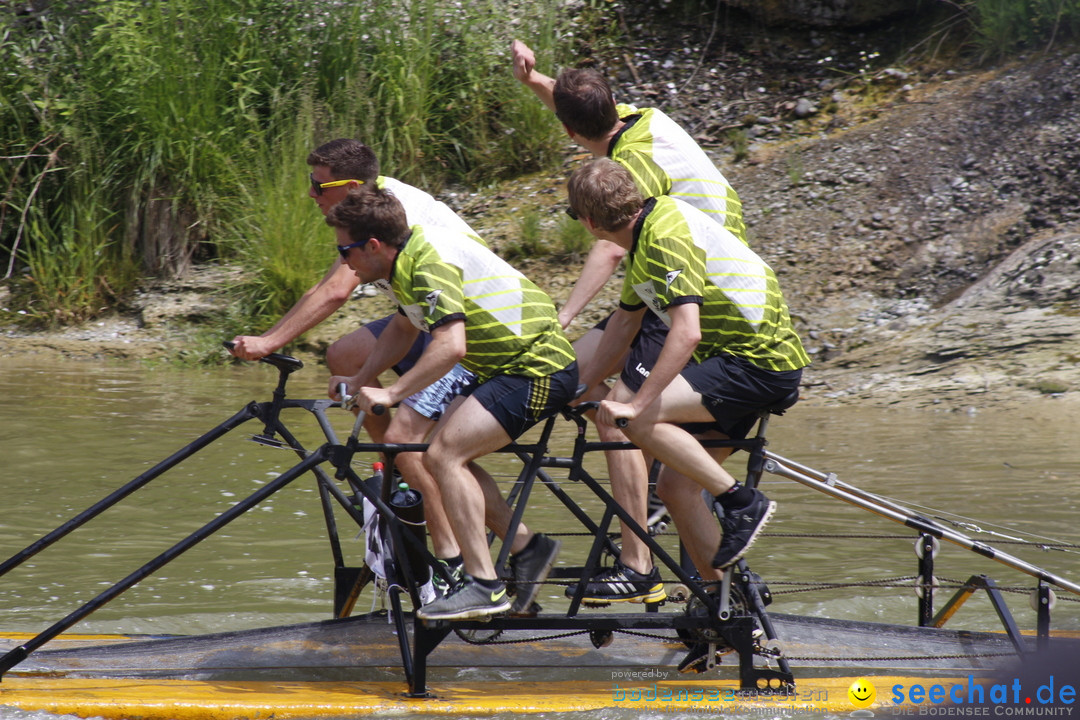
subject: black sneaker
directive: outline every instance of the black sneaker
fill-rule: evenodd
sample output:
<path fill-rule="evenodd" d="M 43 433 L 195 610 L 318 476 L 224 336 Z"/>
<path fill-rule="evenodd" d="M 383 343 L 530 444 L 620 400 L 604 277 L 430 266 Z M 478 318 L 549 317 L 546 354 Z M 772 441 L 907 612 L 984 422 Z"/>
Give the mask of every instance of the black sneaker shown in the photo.
<path fill-rule="evenodd" d="M 513 578 L 514 594 L 514 602 L 511 610 L 512 614 L 521 614 L 531 607 L 540 590 L 540 586 L 546 579 L 558 555 L 562 542 L 537 533 L 531 546 L 510 557 L 509 564 Z"/>
<path fill-rule="evenodd" d="M 510 608 L 511 604 L 504 585 L 501 582 L 496 590 L 489 590 L 466 575 L 464 582 L 445 596 L 421 607 L 416 613 L 417 617 L 426 620 L 456 620 L 489 616 L 504 612 Z"/>
<path fill-rule="evenodd" d="M 718 516 L 723 534 L 717 551 L 712 561 L 713 567 L 720 569 L 728 567 L 742 558 L 767 523 L 776 508 L 776 503 L 770 500 L 759 490 L 753 489 L 754 496 L 750 503 L 741 508 L 723 508 L 718 502 L 714 502 L 714 509 Z"/>
<path fill-rule="evenodd" d="M 636 572 L 617 561 L 614 566 L 597 574 L 586 586 L 582 602 L 591 605 L 616 602 L 653 603 L 666 599 L 666 593 L 662 584 L 658 568 L 654 567 L 647 575 Z M 566 588 L 566 597 L 573 597 L 576 591 L 576 586 L 570 586 Z"/>

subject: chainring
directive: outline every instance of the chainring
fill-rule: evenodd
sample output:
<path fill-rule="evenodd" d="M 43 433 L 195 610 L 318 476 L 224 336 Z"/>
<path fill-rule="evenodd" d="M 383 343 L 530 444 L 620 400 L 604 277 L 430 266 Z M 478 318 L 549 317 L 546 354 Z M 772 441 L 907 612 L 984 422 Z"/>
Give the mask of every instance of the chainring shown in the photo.
<path fill-rule="evenodd" d="M 694 628 L 678 629 L 677 633 L 682 641 L 690 648 L 700 644 L 716 644 L 718 654 L 726 654 L 734 651 L 715 624 L 722 622 L 713 618 L 714 625 Z M 738 586 L 732 583 L 729 596 L 729 608 L 733 616 L 744 616 L 749 614 L 749 604 L 743 590 Z M 703 620 L 709 618 L 709 609 L 697 595 L 691 595 L 684 613 L 691 618 Z M 709 592 L 710 597 L 718 598 L 718 592 Z"/>

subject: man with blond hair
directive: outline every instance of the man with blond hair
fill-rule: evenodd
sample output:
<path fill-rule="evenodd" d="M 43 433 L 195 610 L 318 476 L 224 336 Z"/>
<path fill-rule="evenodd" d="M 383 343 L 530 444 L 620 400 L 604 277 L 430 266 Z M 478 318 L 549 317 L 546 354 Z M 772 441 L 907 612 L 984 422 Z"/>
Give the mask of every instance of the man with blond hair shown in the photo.
<path fill-rule="evenodd" d="M 600 73 L 591 69 L 565 69 L 555 79 L 536 71 L 536 58 L 529 47 L 515 39 L 511 47 L 514 75 L 557 115 L 569 137 L 597 157 L 608 157 L 628 169 L 643 197 L 671 196 L 691 204 L 744 243 L 746 239 L 740 198 L 713 162 L 687 132 L 660 110 L 616 103 L 610 85 Z M 653 602 L 664 598 L 663 587 L 647 547 L 636 535 L 623 528 L 620 556 L 614 567 L 602 572 L 586 587 L 585 603 L 627 602 Z M 644 528 L 648 519 L 648 465 L 638 451 L 608 451 L 606 455 L 614 499 Z M 599 238 L 590 251 L 577 283 L 558 316 L 564 329 L 607 282 L 626 253 L 619 245 Z M 631 390 L 637 390 L 651 371 L 651 360 L 663 344 L 668 328 L 657 318 L 647 314 L 632 345 L 628 359 L 617 359 L 612 367 L 595 369 L 605 375 L 623 368 L 620 378 Z M 609 320 L 602 321 L 574 344 L 583 373 L 590 367 Z M 597 426 L 603 441 L 620 441 L 626 439 L 619 429 Z M 607 389 L 596 386 L 585 399 L 601 400 Z"/>
<path fill-rule="evenodd" d="M 755 422 L 758 411 L 794 393 L 809 360 L 794 329 L 774 271 L 734 235 L 709 219 L 704 213 L 673 197 L 643 198 L 627 168 L 605 157 L 588 163 L 573 173 L 568 185 L 569 207 L 594 237 L 616 244 L 630 254 L 619 305 L 605 331 L 605 341 L 582 372 L 582 382 L 592 387 L 602 381 L 601 369 L 626 352 L 647 313 L 659 317 L 669 330 L 645 380 L 635 392 L 621 378 L 597 410 L 598 423 L 609 426 L 626 423 L 624 431 L 631 441 L 665 465 L 656 487 L 675 522 L 690 557 L 704 579 L 720 579 L 720 570 L 737 562 L 757 538 L 776 507 L 760 490 L 741 485 L 719 464 L 732 452 L 731 448 L 705 448 L 696 438 L 743 439 Z M 711 495 L 722 533 L 708 518 L 710 510 L 699 499 L 702 487 Z"/>

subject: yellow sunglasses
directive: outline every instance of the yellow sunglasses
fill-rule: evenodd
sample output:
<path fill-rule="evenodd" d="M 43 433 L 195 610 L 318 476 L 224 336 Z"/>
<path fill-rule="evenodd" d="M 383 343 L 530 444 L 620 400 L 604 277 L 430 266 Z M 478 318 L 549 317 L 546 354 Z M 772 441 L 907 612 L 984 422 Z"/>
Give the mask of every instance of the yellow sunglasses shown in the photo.
<path fill-rule="evenodd" d="M 313 189 L 316 195 L 322 195 L 325 188 L 340 187 L 352 182 L 362 185 L 366 183 L 362 180 L 350 179 L 330 181 L 321 183 L 314 178 L 312 174 L 309 174 L 312 189 Z"/>

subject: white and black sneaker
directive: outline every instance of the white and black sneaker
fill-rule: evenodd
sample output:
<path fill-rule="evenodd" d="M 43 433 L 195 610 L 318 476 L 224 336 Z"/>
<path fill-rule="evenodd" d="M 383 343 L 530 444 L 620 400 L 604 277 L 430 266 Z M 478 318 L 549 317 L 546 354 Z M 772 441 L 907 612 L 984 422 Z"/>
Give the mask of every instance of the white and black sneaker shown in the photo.
<path fill-rule="evenodd" d="M 723 535 L 712 563 L 714 568 L 722 569 L 728 567 L 741 559 L 754 542 L 771 517 L 776 508 L 776 503 L 770 500 L 760 491 L 755 488 L 753 492 L 753 499 L 746 506 L 735 508 L 723 508 L 719 502 L 714 502 L 714 509 L 719 519 Z"/>
<path fill-rule="evenodd" d="M 658 568 L 654 567 L 648 575 L 639 573 L 617 561 L 613 567 L 600 572 L 586 585 L 582 603 L 588 605 L 604 605 L 614 602 L 654 603 L 666 600 L 666 593 L 660 577 Z M 576 586 L 566 587 L 566 597 L 573 597 L 576 591 Z"/>
<path fill-rule="evenodd" d="M 441 567 L 433 567 L 431 573 L 432 577 L 431 582 L 437 597 L 444 597 L 448 594 L 463 581 L 464 575 L 464 567 L 461 563 L 452 565 L 444 559 L 436 558 L 437 562 Z M 449 584 L 441 573 L 440 569 L 445 571 L 450 578 Z"/>

